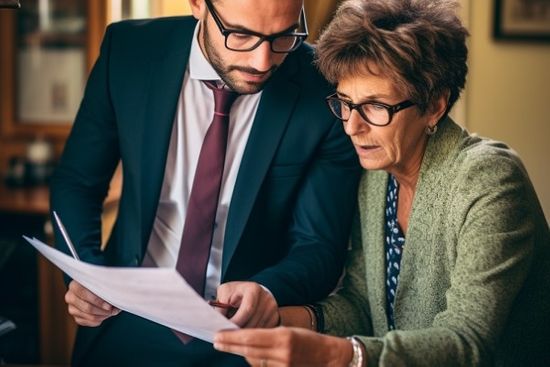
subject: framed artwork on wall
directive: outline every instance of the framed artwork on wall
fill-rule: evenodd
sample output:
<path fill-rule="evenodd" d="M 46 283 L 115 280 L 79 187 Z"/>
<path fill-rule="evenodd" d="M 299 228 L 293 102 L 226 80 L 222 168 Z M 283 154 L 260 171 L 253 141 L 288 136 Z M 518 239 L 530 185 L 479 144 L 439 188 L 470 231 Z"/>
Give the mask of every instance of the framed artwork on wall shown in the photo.
<path fill-rule="evenodd" d="M 514 40 L 537 41 L 550 41 L 550 0 L 495 0 L 494 24 L 493 33 L 495 38 L 499 40 Z"/>

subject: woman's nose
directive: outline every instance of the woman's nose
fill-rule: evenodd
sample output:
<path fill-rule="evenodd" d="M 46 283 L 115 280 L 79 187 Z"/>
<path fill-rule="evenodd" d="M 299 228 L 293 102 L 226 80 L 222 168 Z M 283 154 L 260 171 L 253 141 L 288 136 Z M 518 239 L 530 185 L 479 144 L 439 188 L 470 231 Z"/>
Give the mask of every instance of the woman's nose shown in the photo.
<path fill-rule="evenodd" d="M 352 110 L 350 116 L 348 120 L 344 122 L 344 128 L 347 135 L 352 136 L 356 135 L 363 132 L 368 129 L 368 125 L 361 116 L 356 110 Z"/>

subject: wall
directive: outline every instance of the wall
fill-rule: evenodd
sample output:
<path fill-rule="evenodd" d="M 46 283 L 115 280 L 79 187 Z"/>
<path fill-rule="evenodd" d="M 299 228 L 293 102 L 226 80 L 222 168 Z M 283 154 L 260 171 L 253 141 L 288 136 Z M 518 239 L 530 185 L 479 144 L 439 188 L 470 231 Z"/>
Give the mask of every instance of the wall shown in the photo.
<path fill-rule="evenodd" d="M 530 175 L 548 220 L 550 219 L 550 139 L 550 43 L 538 44 L 519 42 L 495 42 L 492 38 L 494 0 L 476 0 L 469 3 L 470 56 L 468 85 L 466 91 L 466 125 L 469 130 L 505 142 L 519 153 Z"/>

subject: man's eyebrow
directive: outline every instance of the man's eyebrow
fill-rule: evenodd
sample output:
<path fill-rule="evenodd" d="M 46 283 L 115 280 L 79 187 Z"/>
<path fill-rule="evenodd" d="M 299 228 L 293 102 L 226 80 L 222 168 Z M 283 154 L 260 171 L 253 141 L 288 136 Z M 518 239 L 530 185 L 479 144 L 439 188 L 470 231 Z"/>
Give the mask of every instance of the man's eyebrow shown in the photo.
<path fill-rule="evenodd" d="M 269 36 L 271 35 L 266 35 L 249 29 L 241 25 L 228 23 L 224 20 L 222 20 L 222 21 L 224 25 L 227 30 L 233 30 L 240 31 L 251 32 L 255 34 L 260 34 L 265 36 Z M 295 30 L 300 27 L 300 23 L 296 23 L 282 31 L 274 33 L 272 34 L 280 34 L 289 33 Z"/>

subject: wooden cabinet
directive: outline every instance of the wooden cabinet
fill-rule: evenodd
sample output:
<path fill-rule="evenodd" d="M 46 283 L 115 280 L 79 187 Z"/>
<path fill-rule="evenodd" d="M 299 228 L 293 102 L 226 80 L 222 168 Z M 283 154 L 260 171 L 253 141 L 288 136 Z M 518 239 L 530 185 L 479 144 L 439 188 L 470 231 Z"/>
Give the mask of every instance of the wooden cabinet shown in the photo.
<path fill-rule="evenodd" d="M 36 333 L 38 337 L 38 352 L 40 363 L 45 364 L 69 365 L 76 331 L 76 325 L 72 318 L 68 315 L 64 297 L 66 290 L 61 271 L 41 256 L 34 254 L 37 258 L 36 269 L 28 269 L 28 273 L 36 275 L 36 288 L 37 294 L 32 297 L 37 299 L 37 325 L 31 327 Z M 37 237 L 53 243 L 51 224 L 49 218 L 49 191 L 47 187 L 42 186 L 27 188 L 10 188 L 0 184 L 0 217 L 3 221 L 0 227 L 0 247 L 3 243 L 2 238 L 8 235 L 12 238 L 11 242 L 16 242 L 18 246 L 30 246 L 20 239 L 22 234 Z M 102 231 L 104 244 L 112 228 L 117 213 L 122 181 L 120 168 L 113 178 L 109 194 L 104 203 L 102 222 L 103 226 Z M 29 309 L 33 305 L 26 304 L 20 306 Z"/>
<path fill-rule="evenodd" d="M 63 140 L 67 137 L 81 98 L 87 76 L 98 54 L 99 47 L 106 23 L 106 6 L 104 1 L 90 0 L 28 0 L 22 3 L 21 9 L 14 11 L 0 10 L 0 104 L 0 132 L 3 137 L 16 138 L 26 138 L 41 135 L 54 139 Z"/>
<path fill-rule="evenodd" d="M 9 160 L 13 157 L 26 157 L 28 143 L 39 137 L 53 143 L 57 157 L 70 131 L 75 114 L 83 94 L 85 82 L 99 52 L 100 43 L 107 23 L 107 0 L 24 0 L 19 10 L 0 9 L 0 212 L 5 227 L 10 228 L 23 220 L 22 230 L 16 229 L 18 239 L 23 233 L 48 235 L 43 226 L 48 223 L 48 187 L 6 188 L 3 183 Z M 41 363 L 68 365 L 75 331 L 75 323 L 68 317 L 63 299 L 65 290 L 60 271 L 40 257 L 36 266 L 37 282 L 38 352 Z M 27 218 L 32 218 L 33 228 L 27 222 Z M 117 198 L 110 200 L 115 203 Z"/>

